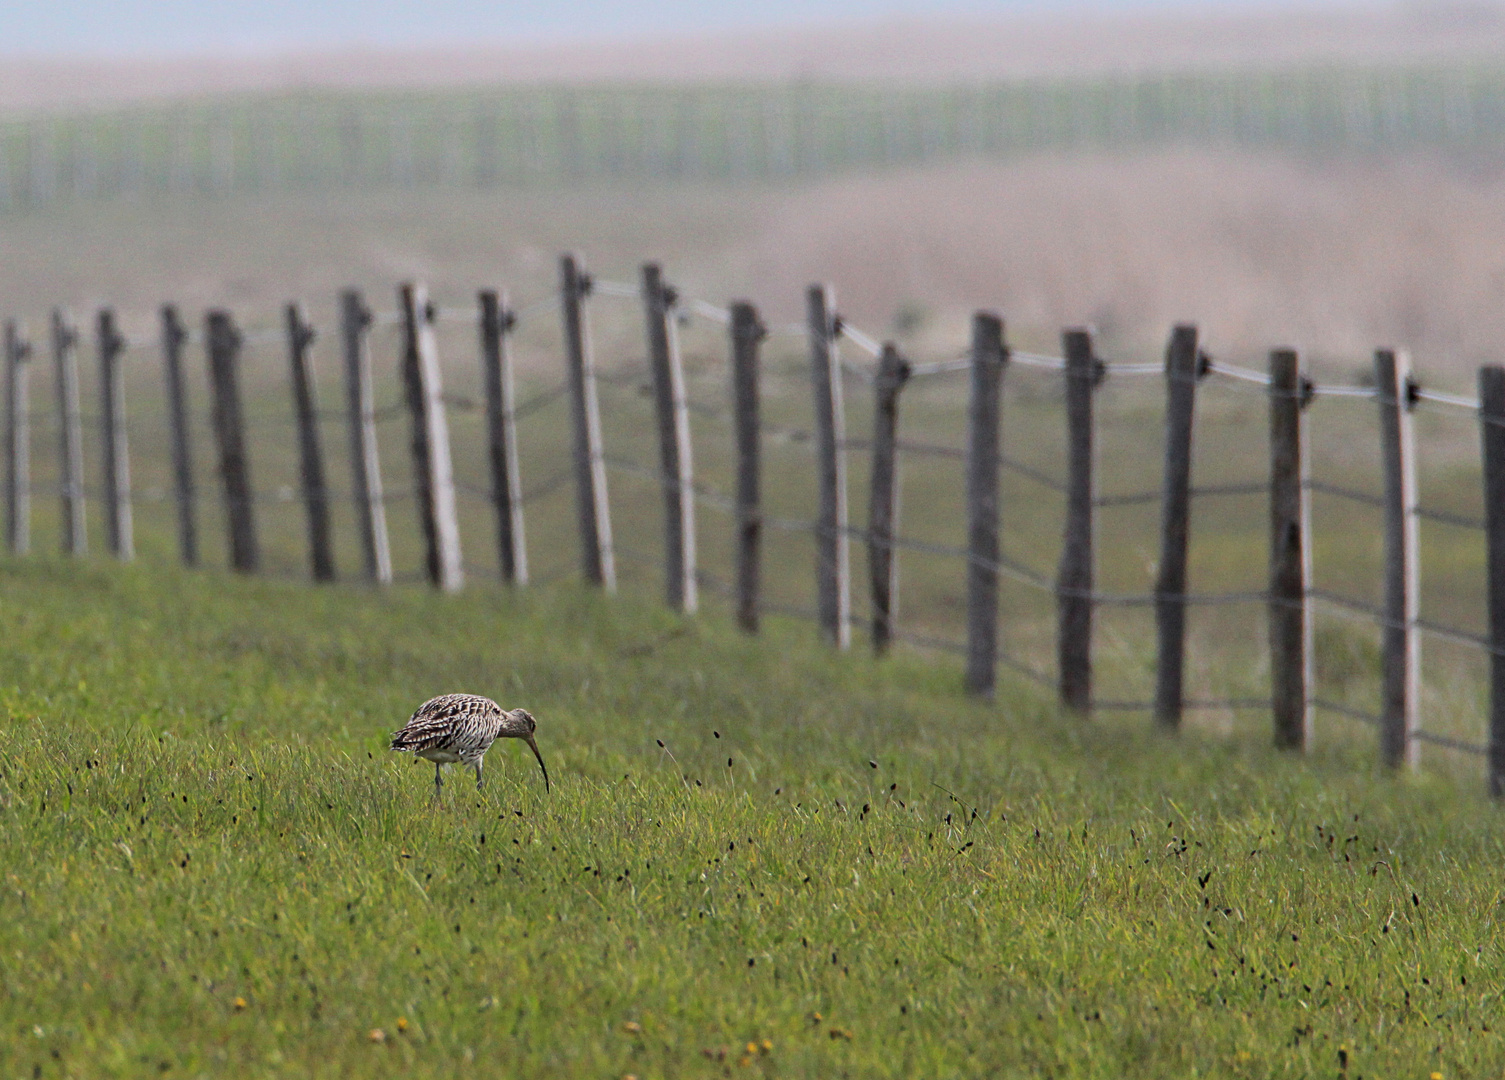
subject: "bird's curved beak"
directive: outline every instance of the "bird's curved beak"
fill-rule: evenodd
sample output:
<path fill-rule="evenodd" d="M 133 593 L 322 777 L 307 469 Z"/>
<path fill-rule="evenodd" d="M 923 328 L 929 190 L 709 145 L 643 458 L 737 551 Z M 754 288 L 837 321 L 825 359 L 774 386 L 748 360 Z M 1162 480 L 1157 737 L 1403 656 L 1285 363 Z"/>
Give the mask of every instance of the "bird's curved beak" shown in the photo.
<path fill-rule="evenodd" d="M 533 737 L 530 735 L 523 737 L 532 750 L 536 757 L 542 771 L 546 789 L 546 794 L 550 789 L 549 780 L 547 770 L 540 752 Z"/>

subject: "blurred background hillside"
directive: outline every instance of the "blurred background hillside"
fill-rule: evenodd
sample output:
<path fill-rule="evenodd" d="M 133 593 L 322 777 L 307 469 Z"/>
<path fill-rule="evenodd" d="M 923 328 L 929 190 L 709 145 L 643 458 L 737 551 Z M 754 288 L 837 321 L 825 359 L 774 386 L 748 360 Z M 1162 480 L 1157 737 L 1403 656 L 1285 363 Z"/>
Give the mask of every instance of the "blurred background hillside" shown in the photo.
<path fill-rule="evenodd" d="M 480 285 L 507 285 L 523 301 L 551 288 L 557 251 L 577 247 L 602 274 L 623 278 L 648 257 L 699 296 L 751 296 L 775 317 L 795 317 L 807 281 L 832 281 L 845 315 L 867 328 L 954 342 L 971 307 L 997 306 L 1021 332 L 1049 339 L 1064 324 L 1096 325 L 1105 351 L 1126 357 L 1157 352 L 1169 322 L 1199 321 L 1215 350 L 1252 356 L 1277 343 L 1357 366 L 1377 343 L 1411 348 L 1424 368 L 1468 382 L 1471 367 L 1505 352 L 1505 13 L 1469 3 L 1395 7 L 968 10 L 863 18 L 831 5 L 698 23 L 674 11 L 548 24 L 514 36 L 465 32 L 463 19 L 417 35 L 383 6 L 296 35 L 296 18 L 263 33 L 242 14 L 215 37 L 209 4 L 176 35 L 152 37 L 160 2 L 86 25 L 35 14 L 0 60 L 0 308 L 35 321 L 53 304 L 148 311 L 169 298 L 190 309 L 221 303 L 268 318 L 290 297 L 325 303 L 344 284 L 386 292 L 396 278 L 417 274 L 458 303 Z"/>

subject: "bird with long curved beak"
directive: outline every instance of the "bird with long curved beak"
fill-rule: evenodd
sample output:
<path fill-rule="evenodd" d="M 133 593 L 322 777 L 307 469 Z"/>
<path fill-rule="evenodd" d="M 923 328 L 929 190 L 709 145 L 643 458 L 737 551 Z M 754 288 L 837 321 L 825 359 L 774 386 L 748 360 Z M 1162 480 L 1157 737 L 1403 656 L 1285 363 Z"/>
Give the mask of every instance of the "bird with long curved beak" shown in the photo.
<path fill-rule="evenodd" d="M 461 763 L 474 770 L 478 789 L 482 784 L 482 764 L 485 753 L 498 738 L 519 738 L 525 741 L 533 752 L 541 768 L 547 793 L 550 789 L 548 773 L 534 737 L 537 721 L 523 708 L 504 710 L 490 699 L 477 695 L 455 693 L 434 698 L 421 705 L 403 728 L 392 736 L 390 749 L 410 753 L 435 763 L 435 797 L 442 788 L 441 768 L 444 764 Z"/>

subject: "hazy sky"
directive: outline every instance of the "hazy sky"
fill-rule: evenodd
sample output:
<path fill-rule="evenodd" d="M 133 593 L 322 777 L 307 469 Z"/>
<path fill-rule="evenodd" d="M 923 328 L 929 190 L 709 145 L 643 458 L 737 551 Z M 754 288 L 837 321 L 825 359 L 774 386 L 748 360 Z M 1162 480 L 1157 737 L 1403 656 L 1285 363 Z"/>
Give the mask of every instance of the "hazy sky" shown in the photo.
<path fill-rule="evenodd" d="M 140 54 L 235 50 L 258 51 L 350 45 L 389 45 L 516 40 L 520 42 L 661 34 L 904 16 L 1001 14 L 1078 6 L 1082 0 L 760 0 L 755 3 L 729 3 L 712 0 L 654 0 L 630 5 L 599 0 L 0 0 L 0 54 Z M 1157 0 L 1091 0 L 1093 7 L 1147 7 Z M 1200 6 L 1233 6 L 1238 0 L 1204 0 Z"/>

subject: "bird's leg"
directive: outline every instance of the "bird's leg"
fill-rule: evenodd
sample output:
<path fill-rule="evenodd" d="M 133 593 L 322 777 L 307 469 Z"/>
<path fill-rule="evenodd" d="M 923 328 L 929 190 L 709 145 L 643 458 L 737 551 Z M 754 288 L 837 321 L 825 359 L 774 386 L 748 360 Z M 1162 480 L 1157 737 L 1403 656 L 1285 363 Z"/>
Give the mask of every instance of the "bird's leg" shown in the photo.
<path fill-rule="evenodd" d="M 477 758 L 473 764 L 476 780 L 476 785 L 479 791 L 482 787 L 482 758 Z"/>
<path fill-rule="evenodd" d="M 439 798 L 442 787 L 441 768 L 441 763 L 435 762 L 436 775 L 435 778 L 435 799 Z"/>

